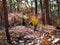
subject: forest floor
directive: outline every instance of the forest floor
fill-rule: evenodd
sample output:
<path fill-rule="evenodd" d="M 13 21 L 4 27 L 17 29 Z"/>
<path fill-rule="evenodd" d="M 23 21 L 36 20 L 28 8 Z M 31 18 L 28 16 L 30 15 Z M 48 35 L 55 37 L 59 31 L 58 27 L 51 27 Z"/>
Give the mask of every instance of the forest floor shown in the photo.
<path fill-rule="evenodd" d="M 34 32 L 33 29 L 34 28 L 30 28 L 23 26 L 17 26 L 12 28 L 9 30 L 9 31 L 11 38 L 12 44 L 15 45 L 24 45 L 26 42 L 26 45 L 31 45 L 33 42 L 34 44 L 33 45 L 39 45 L 41 43 L 38 41 L 41 41 L 40 37 L 43 36 L 39 31 Z M 1 30 L 0 33 L 0 45 L 9 45 L 11 44 L 7 43 L 5 30 Z M 57 37 L 56 38 L 58 38 L 59 37 L 60 39 L 59 35 L 60 36 L 59 34 L 58 37 L 57 35 L 53 35 Z M 26 39 L 27 41 L 28 42 L 25 41 Z M 59 45 L 60 45 L 60 44 L 59 43 Z"/>

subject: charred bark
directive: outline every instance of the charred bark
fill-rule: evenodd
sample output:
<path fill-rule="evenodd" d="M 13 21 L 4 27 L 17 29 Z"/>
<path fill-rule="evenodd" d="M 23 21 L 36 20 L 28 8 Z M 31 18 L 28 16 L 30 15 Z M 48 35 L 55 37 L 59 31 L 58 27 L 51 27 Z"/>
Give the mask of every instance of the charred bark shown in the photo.
<path fill-rule="evenodd" d="M 35 0 L 35 14 L 37 17 L 37 0 Z"/>
<path fill-rule="evenodd" d="M 7 7 L 6 0 L 2 0 L 3 4 L 4 16 L 4 23 L 5 29 L 7 40 L 8 43 L 11 43 L 10 36 L 8 28 L 9 27 L 8 18 L 8 12 Z"/>

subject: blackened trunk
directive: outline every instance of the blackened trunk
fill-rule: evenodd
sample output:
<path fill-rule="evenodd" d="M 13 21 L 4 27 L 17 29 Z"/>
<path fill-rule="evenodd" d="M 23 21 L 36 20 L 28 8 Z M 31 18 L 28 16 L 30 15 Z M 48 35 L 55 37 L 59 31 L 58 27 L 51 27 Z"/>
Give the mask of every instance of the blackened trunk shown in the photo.
<path fill-rule="evenodd" d="M 37 17 L 37 0 L 35 0 L 35 14 Z"/>
<path fill-rule="evenodd" d="M 9 27 L 8 20 L 8 12 L 6 2 L 6 0 L 1 0 L 3 1 L 3 5 L 4 15 L 4 21 L 5 29 L 7 40 L 10 44 L 11 43 L 10 40 L 10 36 L 8 28 Z"/>

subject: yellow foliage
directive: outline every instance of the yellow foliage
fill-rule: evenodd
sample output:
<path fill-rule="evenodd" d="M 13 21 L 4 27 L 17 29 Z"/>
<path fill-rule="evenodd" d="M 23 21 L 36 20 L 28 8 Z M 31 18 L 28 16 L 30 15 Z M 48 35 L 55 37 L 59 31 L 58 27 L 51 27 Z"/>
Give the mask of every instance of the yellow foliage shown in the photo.
<path fill-rule="evenodd" d="M 31 19 L 31 21 L 33 25 L 38 24 L 38 19 L 34 16 L 32 16 Z"/>

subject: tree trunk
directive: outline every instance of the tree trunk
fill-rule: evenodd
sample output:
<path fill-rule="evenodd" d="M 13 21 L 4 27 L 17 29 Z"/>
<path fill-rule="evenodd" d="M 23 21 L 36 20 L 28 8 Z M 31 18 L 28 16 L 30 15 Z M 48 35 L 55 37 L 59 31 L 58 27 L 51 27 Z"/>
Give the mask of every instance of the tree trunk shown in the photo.
<path fill-rule="evenodd" d="M 57 0 L 58 8 L 58 16 L 60 19 L 60 1 L 58 0 Z"/>
<path fill-rule="evenodd" d="M 43 23 L 44 25 L 45 23 L 44 15 L 43 11 L 43 7 L 42 0 L 40 0 L 41 12 L 41 16 L 42 18 L 41 19 Z"/>
<path fill-rule="evenodd" d="M 12 4 L 12 0 L 8 0 L 10 1 L 10 12 L 13 12 L 13 10 L 12 7 L 13 9 L 11 2 Z"/>
<path fill-rule="evenodd" d="M 16 0 L 17 2 L 17 11 L 21 11 L 19 9 L 19 4 L 20 0 Z"/>
<path fill-rule="evenodd" d="M 51 20 L 49 16 L 49 0 L 40 0 L 41 7 L 42 19 L 44 24 L 51 24 Z"/>
<path fill-rule="evenodd" d="M 37 17 L 37 0 L 35 0 L 35 14 Z"/>
<path fill-rule="evenodd" d="M 4 21 L 5 29 L 7 40 L 7 42 L 11 43 L 10 40 L 10 36 L 8 28 L 9 27 L 8 18 L 8 12 L 6 2 L 6 0 L 2 0 L 3 4 L 4 16 Z"/>
<path fill-rule="evenodd" d="M 41 11 L 41 15 L 43 24 L 45 24 L 45 6 L 44 8 L 45 4 L 44 6 L 44 0 L 40 0 Z"/>

